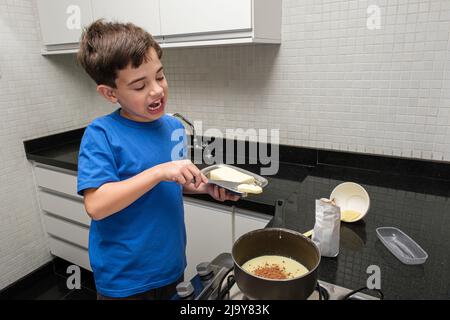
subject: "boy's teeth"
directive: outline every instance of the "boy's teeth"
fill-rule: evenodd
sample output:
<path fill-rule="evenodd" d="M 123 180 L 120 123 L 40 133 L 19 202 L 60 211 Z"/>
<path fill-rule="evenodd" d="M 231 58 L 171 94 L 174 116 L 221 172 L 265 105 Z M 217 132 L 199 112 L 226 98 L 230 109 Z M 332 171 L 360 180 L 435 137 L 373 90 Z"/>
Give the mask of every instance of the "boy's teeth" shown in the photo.
<path fill-rule="evenodd" d="M 154 102 L 156 103 L 151 103 L 153 104 L 149 105 L 149 107 L 151 110 L 155 110 L 159 108 L 161 103 L 159 102 Z"/>

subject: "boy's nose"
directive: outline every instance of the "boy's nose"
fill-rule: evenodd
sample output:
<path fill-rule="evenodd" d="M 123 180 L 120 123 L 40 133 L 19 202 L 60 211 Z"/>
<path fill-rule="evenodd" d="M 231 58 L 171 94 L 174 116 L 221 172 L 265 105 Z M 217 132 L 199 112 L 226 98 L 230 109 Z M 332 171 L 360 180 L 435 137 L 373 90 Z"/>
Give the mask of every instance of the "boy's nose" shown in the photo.
<path fill-rule="evenodd" d="M 150 92 L 150 94 L 152 98 L 162 96 L 163 94 L 163 88 L 161 87 L 153 87 Z"/>

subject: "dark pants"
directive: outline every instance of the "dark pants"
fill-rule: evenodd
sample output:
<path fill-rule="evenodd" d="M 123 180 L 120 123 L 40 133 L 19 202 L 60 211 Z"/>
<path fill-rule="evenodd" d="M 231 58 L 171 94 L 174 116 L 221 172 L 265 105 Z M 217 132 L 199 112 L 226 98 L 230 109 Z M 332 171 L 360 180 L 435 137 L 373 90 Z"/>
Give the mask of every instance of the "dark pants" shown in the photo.
<path fill-rule="evenodd" d="M 97 293 L 97 300 L 170 300 L 176 293 L 176 287 L 179 283 L 184 281 L 184 276 L 181 276 L 178 280 L 171 284 L 158 288 L 153 289 L 146 292 L 141 293 L 134 295 L 126 297 L 116 298 L 107 297 Z"/>

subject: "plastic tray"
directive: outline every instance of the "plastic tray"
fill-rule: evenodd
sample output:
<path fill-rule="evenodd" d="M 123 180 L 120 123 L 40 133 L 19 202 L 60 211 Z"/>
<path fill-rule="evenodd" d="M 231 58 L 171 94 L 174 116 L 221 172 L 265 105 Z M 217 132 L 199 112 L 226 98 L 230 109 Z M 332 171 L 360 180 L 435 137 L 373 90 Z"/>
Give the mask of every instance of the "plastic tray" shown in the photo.
<path fill-rule="evenodd" d="M 248 175 L 252 176 L 256 179 L 255 180 L 254 184 L 259 186 L 263 188 L 268 185 L 268 180 L 256 174 L 246 170 L 233 166 L 226 164 L 215 164 L 217 165 L 212 165 L 201 170 L 201 171 L 208 179 L 210 178 L 209 173 L 213 170 L 222 167 L 228 167 L 236 170 Z M 243 197 L 247 197 L 247 193 L 240 192 L 237 188 L 228 188 L 224 186 L 221 186 L 228 190 Z"/>
<path fill-rule="evenodd" d="M 381 227 L 376 229 L 377 236 L 393 255 L 397 257 L 400 261 L 406 264 L 412 265 L 421 264 L 425 262 L 428 257 L 428 255 L 418 244 L 402 231 L 396 228 L 392 227 Z"/>

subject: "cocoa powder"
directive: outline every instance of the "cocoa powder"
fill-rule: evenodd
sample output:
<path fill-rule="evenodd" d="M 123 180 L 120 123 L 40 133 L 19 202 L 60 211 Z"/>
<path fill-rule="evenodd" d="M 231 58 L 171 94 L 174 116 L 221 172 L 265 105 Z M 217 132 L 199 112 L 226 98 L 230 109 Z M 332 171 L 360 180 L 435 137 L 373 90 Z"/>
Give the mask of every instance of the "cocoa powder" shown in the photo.
<path fill-rule="evenodd" d="M 263 267 L 261 266 L 254 270 L 254 274 L 257 276 L 270 279 L 287 279 L 290 275 L 290 273 L 287 273 L 284 266 L 282 269 L 279 265 L 275 264 L 270 265 L 266 263 Z"/>

